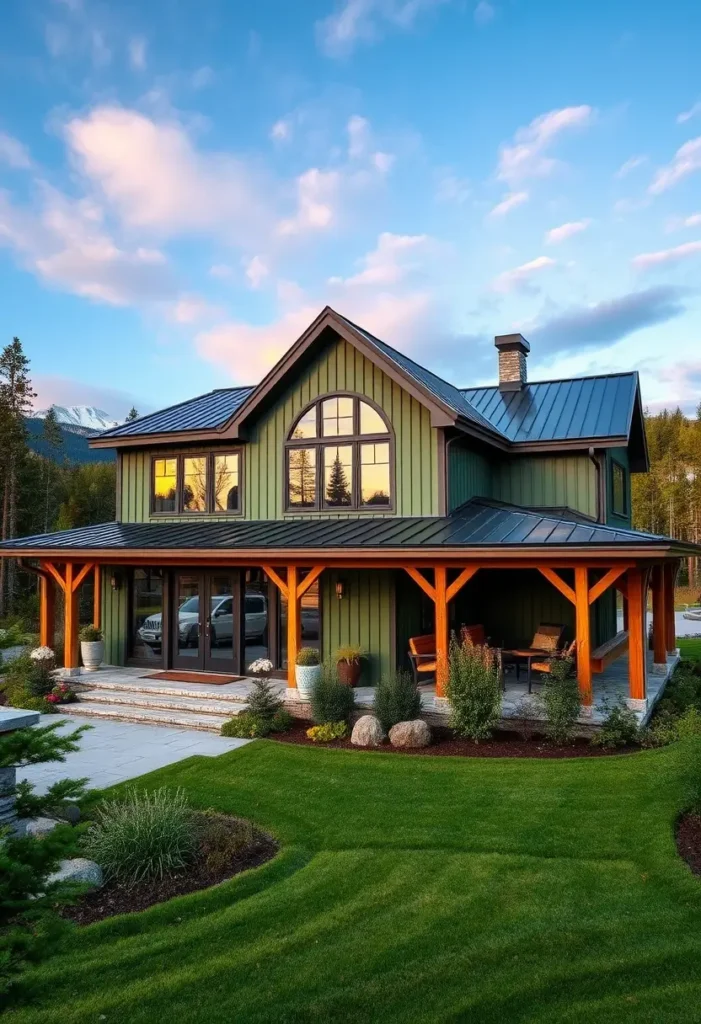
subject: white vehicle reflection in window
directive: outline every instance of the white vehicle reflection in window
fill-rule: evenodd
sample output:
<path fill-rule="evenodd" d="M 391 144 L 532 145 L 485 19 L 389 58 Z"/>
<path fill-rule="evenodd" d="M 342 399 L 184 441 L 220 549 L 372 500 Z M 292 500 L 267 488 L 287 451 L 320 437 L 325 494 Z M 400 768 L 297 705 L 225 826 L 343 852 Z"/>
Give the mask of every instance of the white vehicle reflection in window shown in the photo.
<path fill-rule="evenodd" d="M 230 646 L 233 638 L 233 601 L 231 596 L 219 596 L 212 599 L 211 608 L 210 640 L 212 648 L 221 644 Z M 197 647 L 199 642 L 200 622 L 199 597 L 195 596 L 186 600 L 179 608 L 178 620 L 179 646 L 184 647 Z M 248 594 L 245 598 L 245 639 L 259 639 L 264 636 L 267 626 L 267 601 L 264 595 Z M 138 630 L 138 635 L 143 642 L 153 647 L 160 647 L 162 640 L 162 613 L 157 613 L 147 618 Z"/>

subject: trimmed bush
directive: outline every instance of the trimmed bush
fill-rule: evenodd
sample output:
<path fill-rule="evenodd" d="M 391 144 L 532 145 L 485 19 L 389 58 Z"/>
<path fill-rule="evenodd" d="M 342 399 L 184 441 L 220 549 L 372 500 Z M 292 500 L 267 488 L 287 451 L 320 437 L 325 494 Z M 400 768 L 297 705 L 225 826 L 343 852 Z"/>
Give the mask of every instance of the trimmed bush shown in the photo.
<path fill-rule="evenodd" d="M 449 673 L 447 694 L 451 707 L 450 724 L 458 735 L 478 741 L 490 737 L 501 716 L 501 673 L 497 652 L 486 646 L 474 645 L 467 634 L 460 642 L 454 634 L 451 639 L 449 653 Z"/>
<path fill-rule="evenodd" d="M 267 678 L 259 678 L 254 681 L 247 703 L 247 711 L 249 715 L 270 722 L 278 712 L 282 709 L 283 703 Z"/>
<path fill-rule="evenodd" d="M 294 723 L 294 718 L 286 709 L 282 708 L 276 713 L 271 721 L 271 732 L 278 733 L 283 733 L 289 731 L 292 727 Z"/>
<path fill-rule="evenodd" d="M 353 690 L 339 681 L 336 668 L 325 663 L 321 674 L 314 686 L 311 697 L 311 708 L 313 721 L 319 725 L 327 723 L 343 721 L 348 722 L 355 706 Z"/>
<path fill-rule="evenodd" d="M 271 719 L 263 718 L 248 711 L 244 711 L 222 724 L 220 732 L 222 736 L 233 738 L 261 738 L 267 736 L 271 731 Z"/>
<path fill-rule="evenodd" d="M 307 647 L 302 647 L 298 652 L 296 659 L 296 665 L 307 667 L 310 666 L 316 666 L 320 664 L 320 653 L 318 649 Z"/>
<path fill-rule="evenodd" d="M 89 623 L 81 628 L 79 634 L 79 638 L 81 642 L 100 642 L 103 638 L 103 634 L 102 630 Z"/>
<path fill-rule="evenodd" d="M 421 697 L 412 676 L 408 672 L 400 671 L 381 677 L 375 691 L 373 712 L 380 721 L 386 733 L 394 725 L 403 721 L 414 720 L 420 716 L 421 706 Z"/>
<path fill-rule="evenodd" d="M 197 851 L 198 835 L 192 812 L 187 803 L 184 791 L 161 788 L 151 793 L 143 793 L 133 789 L 128 790 L 125 798 L 105 801 L 96 808 L 94 821 L 86 833 L 83 842 L 86 853 L 102 867 L 106 877 L 132 884 L 161 878 L 183 867 L 193 859 Z"/>
<path fill-rule="evenodd" d="M 597 734 L 591 740 L 592 745 L 608 748 L 622 747 L 637 744 L 640 739 L 640 730 L 635 713 L 624 704 L 620 703 L 612 707 Z"/>
<path fill-rule="evenodd" d="M 574 664 L 572 658 L 556 657 L 551 662 L 551 670 L 545 681 L 540 697 L 546 716 L 545 734 L 551 742 L 558 744 L 568 743 L 573 737 L 576 723 L 581 710 L 581 700 L 577 680 L 574 674 Z"/>

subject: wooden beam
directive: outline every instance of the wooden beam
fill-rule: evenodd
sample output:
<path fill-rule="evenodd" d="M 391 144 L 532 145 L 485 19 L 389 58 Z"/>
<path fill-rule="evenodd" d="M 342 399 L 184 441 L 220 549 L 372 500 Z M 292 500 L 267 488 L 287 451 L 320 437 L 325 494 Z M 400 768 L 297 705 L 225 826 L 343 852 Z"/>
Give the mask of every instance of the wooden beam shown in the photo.
<path fill-rule="evenodd" d="M 448 661 L 449 647 L 448 624 L 447 573 L 446 567 L 435 567 L 435 620 L 436 642 L 436 697 L 445 697 L 448 678 Z"/>
<path fill-rule="evenodd" d="M 636 567 L 628 571 L 629 636 L 629 697 L 638 700 L 644 700 L 646 696 L 646 656 L 645 652 L 646 642 L 645 628 L 646 584 L 646 571 Z"/>
<path fill-rule="evenodd" d="M 288 670 L 288 688 L 296 689 L 296 676 L 295 672 L 296 660 L 301 642 L 301 629 L 300 608 L 298 590 L 298 568 L 294 566 L 288 566 L 287 575 L 287 623 L 288 639 L 287 648 Z"/>
<path fill-rule="evenodd" d="M 435 604 L 436 598 L 436 590 L 430 584 L 419 570 L 412 566 L 404 566 L 405 570 L 410 576 Z"/>
<path fill-rule="evenodd" d="M 39 576 L 40 596 L 40 645 L 48 647 L 53 649 L 55 630 L 55 590 L 53 580 L 49 578 L 47 573 Z"/>
<path fill-rule="evenodd" d="M 578 567 L 575 571 L 576 646 L 577 658 L 577 673 L 581 700 L 584 705 L 591 705 L 592 701 L 591 631 L 590 626 L 590 611 L 588 577 L 588 571 L 586 567 Z"/>
<path fill-rule="evenodd" d="M 614 566 L 596 583 L 591 588 L 589 592 L 589 603 L 592 604 L 604 594 L 631 566 L 626 564 L 618 566 Z"/>
<path fill-rule="evenodd" d="M 675 580 L 678 563 L 667 562 L 664 566 L 665 613 L 665 629 L 666 651 L 670 654 L 675 654 L 677 649 L 676 638 L 676 626 L 674 605 L 675 603 Z"/>
<path fill-rule="evenodd" d="M 446 596 L 448 602 L 452 601 L 460 591 L 479 570 L 480 566 L 469 566 L 464 569 L 452 583 L 447 587 Z"/>
<path fill-rule="evenodd" d="M 615 587 L 624 598 L 627 599 L 628 592 L 626 580 L 620 579 L 615 582 Z"/>
<path fill-rule="evenodd" d="M 101 568 L 99 564 L 95 563 L 94 568 L 94 584 L 93 607 L 93 624 L 96 629 L 101 629 L 102 599 L 102 579 Z"/>
<path fill-rule="evenodd" d="M 666 634 L 665 592 L 664 577 L 664 566 L 654 566 L 652 572 L 653 631 L 654 664 L 666 666 L 667 653 Z"/>
<path fill-rule="evenodd" d="M 66 587 L 65 579 L 64 578 L 53 563 L 49 562 L 43 562 L 42 565 L 53 577 L 62 591 L 65 591 Z"/>
<path fill-rule="evenodd" d="M 284 582 L 275 569 L 268 565 L 263 565 L 262 568 L 265 573 L 279 589 L 283 596 L 289 600 L 288 585 Z"/>
<path fill-rule="evenodd" d="M 73 590 L 77 591 L 87 576 L 94 568 L 94 563 L 86 563 L 76 575 L 74 566 L 74 572 L 72 586 Z"/>
<path fill-rule="evenodd" d="M 71 669 L 78 667 L 78 597 L 76 588 L 74 584 L 74 567 L 72 563 L 66 563 L 66 570 L 64 596 L 64 668 Z"/>
<path fill-rule="evenodd" d="M 316 565 L 309 571 L 302 582 L 298 584 L 297 594 L 301 598 L 305 594 L 316 581 L 324 570 L 325 567 Z"/>
<path fill-rule="evenodd" d="M 576 604 L 576 597 L 575 592 L 559 575 L 554 569 L 538 566 L 538 569 L 542 575 L 566 597 L 571 603 Z"/>

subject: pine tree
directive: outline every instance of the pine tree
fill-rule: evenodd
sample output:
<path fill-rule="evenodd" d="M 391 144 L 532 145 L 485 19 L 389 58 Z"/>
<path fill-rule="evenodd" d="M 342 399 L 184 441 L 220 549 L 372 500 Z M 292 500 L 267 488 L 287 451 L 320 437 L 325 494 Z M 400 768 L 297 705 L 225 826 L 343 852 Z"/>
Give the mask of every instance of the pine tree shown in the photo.
<path fill-rule="evenodd" d="M 339 506 L 351 504 L 351 495 L 350 488 L 345 469 L 337 453 L 334 460 L 326 489 L 326 503 L 331 506 Z"/>
<path fill-rule="evenodd" d="M 133 405 L 126 418 L 125 422 L 130 422 L 138 418 L 139 414 L 136 408 Z"/>
<path fill-rule="evenodd" d="M 51 486 L 54 474 L 53 460 L 57 461 L 59 451 L 63 446 L 63 435 L 53 406 L 51 406 L 47 413 L 43 423 L 42 437 L 48 448 L 48 455 L 44 460 L 45 491 L 44 514 L 44 532 L 48 532 L 50 520 L 50 499 L 52 488 Z"/>

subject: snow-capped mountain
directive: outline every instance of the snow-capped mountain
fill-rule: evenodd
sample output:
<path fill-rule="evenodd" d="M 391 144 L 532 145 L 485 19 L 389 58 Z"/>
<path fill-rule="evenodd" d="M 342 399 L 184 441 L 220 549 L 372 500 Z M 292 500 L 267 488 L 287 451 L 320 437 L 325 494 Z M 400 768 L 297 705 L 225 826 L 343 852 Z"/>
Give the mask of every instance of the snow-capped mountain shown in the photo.
<path fill-rule="evenodd" d="M 76 406 L 66 407 L 54 405 L 53 408 L 59 423 L 68 429 L 72 429 L 78 432 L 100 432 L 119 425 L 119 421 L 114 419 L 102 410 L 87 406 Z M 34 418 L 44 419 L 49 410 L 41 410 L 33 413 Z"/>

